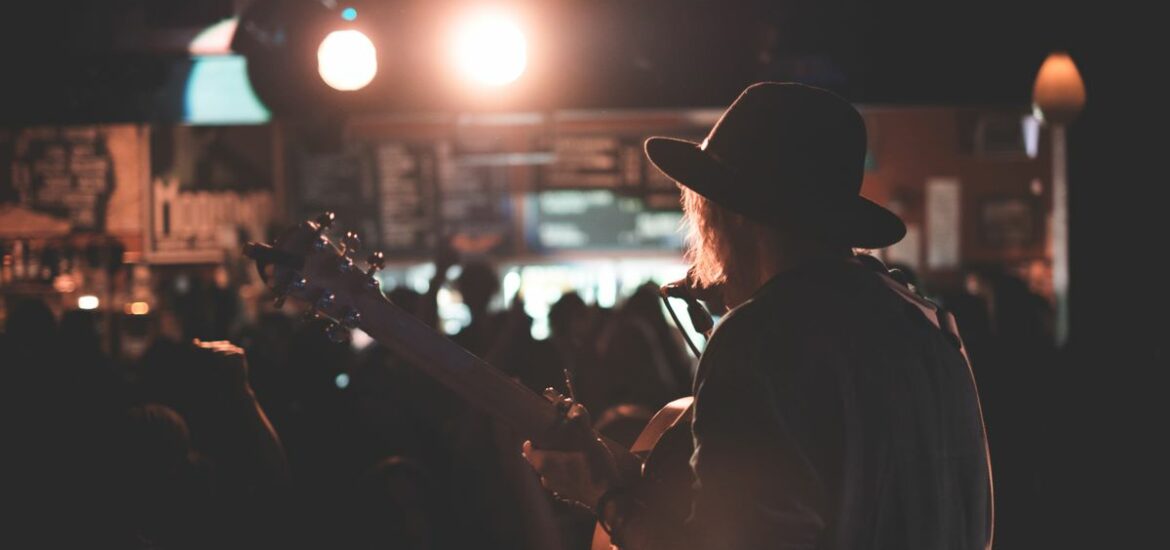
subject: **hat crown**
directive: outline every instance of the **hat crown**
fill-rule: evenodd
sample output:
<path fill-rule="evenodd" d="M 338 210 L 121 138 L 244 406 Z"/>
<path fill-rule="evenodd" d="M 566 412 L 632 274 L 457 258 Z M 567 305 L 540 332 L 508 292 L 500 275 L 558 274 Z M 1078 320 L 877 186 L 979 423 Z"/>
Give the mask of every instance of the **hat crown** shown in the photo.
<path fill-rule="evenodd" d="M 859 112 L 844 99 L 826 90 L 796 83 L 763 82 L 748 87 L 724 113 L 703 142 L 703 150 L 737 176 L 741 183 L 763 186 L 784 197 L 811 199 L 815 197 L 840 200 L 859 193 L 863 177 L 867 138 L 864 121 Z"/>

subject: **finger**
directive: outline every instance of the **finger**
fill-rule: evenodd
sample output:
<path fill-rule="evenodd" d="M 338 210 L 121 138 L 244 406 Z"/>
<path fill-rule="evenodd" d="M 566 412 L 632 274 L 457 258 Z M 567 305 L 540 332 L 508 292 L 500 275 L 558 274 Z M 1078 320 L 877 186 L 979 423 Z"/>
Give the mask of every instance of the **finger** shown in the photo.
<path fill-rule="evenodd" d="M 532 467 L 539 472 L 544 467 L 546 467 L 545 456 L 538 450 L 533 448 L 531 441 L 526 441 L 522 447 L 522 455 L 529 464 Z"/>
<path fill-rule="evenodd" d="M 554 403 L 565 399 L 561 394 L 551 387 L 547 387 L 542 393 L 542 396 L 546 398 L 549 401 Z"/>
<path fill-rule="evenodd" d="M 589 423 L 589 419 L 588 412 L 582 404 L 575 402 L 571 402 L 566 415 L 566 419 L 570 421 Z"/>

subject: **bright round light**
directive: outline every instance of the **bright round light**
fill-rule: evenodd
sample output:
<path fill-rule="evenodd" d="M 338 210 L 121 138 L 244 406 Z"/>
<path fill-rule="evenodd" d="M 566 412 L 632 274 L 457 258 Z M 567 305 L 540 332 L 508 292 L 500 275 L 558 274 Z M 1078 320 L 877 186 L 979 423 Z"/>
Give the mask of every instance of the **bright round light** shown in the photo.
<path fill-rule="evenodd" d="M 527 41 L 517 22 L 505 14 L 488 12 L 472 15 L 459 26 L 455 34 L 454 49 L 455 60 L 461 73 L 468 78 L 478 83 L 493 86 L 500 86 L 515 81 L 526 70 L 527 60 Z"/>
<path fill-rule="evenodd" d="M 338 389 L 345 389 L 349 386 L 350 382 L 350 378 L 348 374 L 344 373 L 339 373 L 335 378 L 335 384 Z"/>
<path fill-rule="evenodd" d="M 99 308 L 99 300 L 96 296 L 90 295 L 83 295 L 78 297 L 78 308 L 85 310 L 93 310 Z"/>
<path fill-rule="evenodd" d="M 322 42 L 317 52 L 319 74 L 327 85 L 341 91 L 351 91 L 361 89 L 372 81 L 377 71 L 377 63 L 376 48 L 367 36 L 356 30 L 333 31 Z"/>

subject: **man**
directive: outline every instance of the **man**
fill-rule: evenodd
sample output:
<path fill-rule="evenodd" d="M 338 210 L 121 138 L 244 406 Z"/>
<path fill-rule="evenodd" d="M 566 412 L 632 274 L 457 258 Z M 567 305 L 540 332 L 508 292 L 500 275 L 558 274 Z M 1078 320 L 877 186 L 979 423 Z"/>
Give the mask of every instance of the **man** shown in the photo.
<path fill-rule="evenodd" d="M 654 483 L 628 472 L 592 437 L 579 437 L 576 449 L 552 451 L 525 446 L 525 454 L 553 492 L 591 507 L 618 545 L 628 550 L 667 548 L 973 549 L 990 547 L 992 518 L 990 469 L 977 393 L 952 322 L 851 252 L 855 248 L 883 248 L 900 240 L 906 228 L 894 214 L 859 196 L 867 144 L 863 119 L 850 104 L 830 92 L 798 84 L 763 83 L 750 86 L 728 109 L 701 145 L 667 138 L 650 138 L 645 150 L 655 165 L 681 185 L 684 210 L 692 229 L 689 250 L 693 278 L 699 287 L 719 286 L 730 311 L 716 329 L 702 358 L 694 387 L 692 485 L 684 494 L 690 516 L 663 519 L 655 510 L 672 506 L 652 499 Z M 586 416 L 578 407 L 569 413 L 579 427 Z"/>

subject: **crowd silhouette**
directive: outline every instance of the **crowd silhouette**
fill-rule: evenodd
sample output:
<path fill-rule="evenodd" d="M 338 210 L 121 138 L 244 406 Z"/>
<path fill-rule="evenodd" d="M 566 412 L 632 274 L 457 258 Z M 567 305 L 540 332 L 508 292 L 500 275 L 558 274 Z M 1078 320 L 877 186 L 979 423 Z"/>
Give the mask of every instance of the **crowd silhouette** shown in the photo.
<path fill-rule="evenodd" d="M 322 320 L 305 322 L 267 307 L 250 323 L 240 322 L 239 301 L 227 286 L 194 280 L 187 293 L 157 307 L 146 351 L 133 360 L 113 357 L 97 313 L 71 310 L 58 319 L 42 299 L 10 300 L 5 331 L 0 336 L 8 463 L 5 485 L 16 510 L 9 535 L 23 547 L 86 548 L 433 548 L 588 549 L 594 521 L 588 512 L 548 495 L 519 453 L 520 438 L 377 344 L 361 349 L 326 338 Z M 502 312 L 488 308 L 501 285 L 491 264 L 470 262 L 453 283 L 471 312 L 471 322 L 452 338 L 534 390 L 552 387 L 588 405 L 601 432 L 628 445 L 657 408 L 689 392 L 695 361 L 664 314 L 655 283 L 640 286 L 616 309 L 601 308 L 567 292 L 550 308 L 550 337 L 535 341 L 521 298 Z M 1047 301 L 1018 278 L 1001 271 L 973 267 L 964 286 L 936 298 L 955 313 L 970 350 L 985 409 L 998 492 L 997 543 L 1007 549 L 1030 545 L 1028 507 L 1035 504 L 1045 416 L 1033 400 L 1055 363 Z M 437 327 L 436 294 L 450 261 L 442 262 L 427 294 L 398 287 L 387 294 L 393 302 Z"/>

